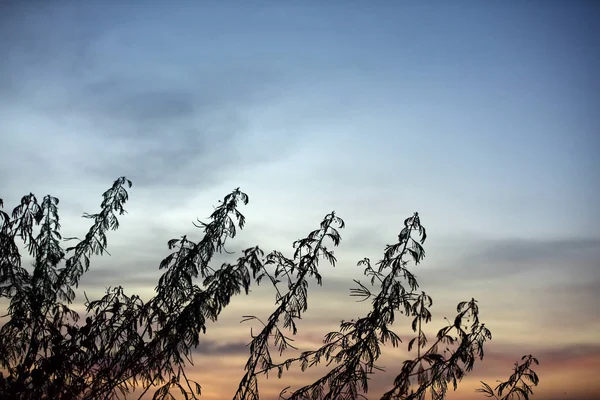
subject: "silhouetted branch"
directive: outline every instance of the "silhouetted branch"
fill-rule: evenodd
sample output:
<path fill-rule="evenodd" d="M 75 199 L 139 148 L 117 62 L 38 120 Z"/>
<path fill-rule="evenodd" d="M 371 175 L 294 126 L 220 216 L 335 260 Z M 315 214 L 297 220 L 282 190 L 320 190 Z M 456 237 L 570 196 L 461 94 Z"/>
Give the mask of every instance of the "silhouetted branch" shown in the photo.
<path fill-rule="evenodd" d="M 532 386 L 536 386 L 540 383 L 537 374 L 531 368 L 532 363 L 539 365 L 538 360 L 531 355 L 525 355 L 521 358 L 522 364 L 515 363 L 514 372 L 507 381 L 499 383 L 494 390 L 487 383 L 481 382 L 483 387 L 475 391 L 484 393 L 487 397 L 491 397 L 497 400 L 502 400 L 523 399 L 528 400 L 530 394 L 533 394 Z M 503 396 L 506 389 L 508 390 Z"/>
<path fill-rule="evenodd" d="M 7 320 L 0 328 L 0 398 L 21 399 L 104 399 L 123 398 L 137 388 L 142 388 L 140 398 L 154 388 L 154 399 L 174 398 L 172 392 L 181 394 L 185 399 L 198 399 L 202 386 L 188 377 L 184 369 L 193 364 L 192 352 L 200 343 L 200 335 L 206 332 L 209 321 L 215 322 L 234 296 L 248 292 L 253 279 L 258 285 L 265 277 L 275 290 L 275 310 L 264 322 L 255 316 L 245 316 L 242 322 L 252 320 L 261 325 L 257 334 L 251 329 L 250 355 L 234 399 L 259 399 L 258 378 L 276 369 L 279 379 L 290 367 L 298 365 L 303 371 L 324 361 L 329 370 L 316 381 L 289 394 L 289 399 L 349 399 L 366 398 L 369 376 L 384 369 L 376 364 L 386 344 L 396 349 L 403 341 L 391 328 L 399 314 L 412 319 L 411 328 L 416 335 L 407 343 L 409 353 L 416 345 L 416 358 L 405 361 L 384 399 L 422 399 L 428 392 L 433 400 L 445 398 L 450 382 L 455 390 L 459 381 L 472 369 L 477 358 L 482 359 L 484 342 L 491 339 L 491 333 L 480 320 L 476 299 L 459 303 L 454 321 L 438 331 L 435 342 L 429 346 L 423 327 L 431 321 L 432 299 L 424 292 L 417 293 L 418 282 L 408 267 L 410 262 L 417 264 L 423 260 L 426 232 L 417 213 L 406 219 L 396 244 L 386 246 L 382 260 L 373 268 L 368 257 L 359 262 L 372 287 L 355 280 L 350 295 L 373 304 L 365 317 L 340 322 L 339 330 L 327 334 L 321 347 L 278 362 L 272 361 L 271 346 L 276 346 L 280 358 L 288 348 L 294 349 L 292 336 L 297 334 L 296 322 L 308 310 L 308 280 L 312 278 L 320 285 L 319 259 L 323 258 L 334 267 L 336 262 L 333 252 L 326 247 L 327 240 L 337 247 L 342 239 L 337 229 L 344 228 L 344 221 L 333 212 L 325 216 L 319 228 L 294 243 L 294 256 L 290 258 L 275 250 L 265 256 L 260 247 L 249 247 L 233 264 L 224 263 L 216 269 L 210 265 L 215 255 L 228 252 L 224 246 L 246 223 L 238 208 L 239 203 L 248 204 L 248 196 L 238 189 L 225 196 L 208 220 L 194 225 L 203 231 L 203 238 L 196 243 L 186 236 L 168 241 L 169 254 L 160 262 L 159 269 L 164 270 L 156 288 L 156 295 L 145 303 L 136 295 L 127 295 L 121 286 L 109 287 L 100 299 L 90 301 L 85 293 L 86 317 L 81 323 L 79 314 L 69 308 L 82 275 L 89 270 L 91 256 L 107 253 L 107 232 L 119 228 L 118 214 L 123 216 L 131 182 L 122 176 L 104 194 L 99 213 L 83 215 L 93 222 L 83 240 L 61 237 L 57 198 L 47 195 L 40 204 L 32 193 L 23 197 L 10 215 L 0 209 L 0 297 L 8 299 Z M 496 399 L 527 398 L 540 380 L 530 367 L 537 359 L 525 355 L 509 379 L 496 387 L 497 394 L 485 382 L 479 391 Z M 22 267 L 17 237 L 34 260 L 32 273 Z M 61 248 L 61 240 L 77 240 L 77 244 L 65 250 Z"/>

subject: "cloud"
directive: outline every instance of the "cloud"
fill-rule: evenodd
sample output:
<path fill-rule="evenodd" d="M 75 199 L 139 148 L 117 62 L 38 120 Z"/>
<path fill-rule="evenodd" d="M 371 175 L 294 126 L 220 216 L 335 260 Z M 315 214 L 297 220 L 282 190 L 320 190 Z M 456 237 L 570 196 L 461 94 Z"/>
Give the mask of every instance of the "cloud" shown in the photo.
<path fill-rule="evenodd" d="M 600 239 L 592 237 L 588 238 L 576 238 L 527 240 L 503 239 L 480 241 L 465 244 L 457 256 L 450 255 L 449 259 L 445 266 L 439 267 L 425 267 L 421 273 L 415 271 L 418 277 L 422 275 L 427 283 L 438 285 L 449 281 L 462 282 L 493 282 L 508 278 L 515 278 L 523 274 L 534 273 L 543 273 L 556 278 L 565 277 L 566 270 L 577 271 L 577 274 L 570 274 L 569 280 L 575 278 L 599 280 L 597 261 L 600 257 Z"/>
<path fill-rule="evenodd" d="M 177 197 L 176 189 L 184 187 L 208 187 L 223 181 L 242 166 L 246 169 L 284 157 L 285 149 L 294 145 L 290 140 L 271 151 L 260 151 L 261 144 L 253 137 L 249 109 L 272 100 L 272 88 L 281 84 L 282 72 L 265 65 L 258 66 L 216 56 L 207 64 L 205 55 L 194 50 L 196 39 L 188 34 L 177 38 L 155 32 L 149 33 L 119 22 L 121 17 L 105 12 L 94 16 L 95 7 L 49 7 L 42 10 L 29 10 L 12 5 L 10 9 L 15 21 L 0 31 L 12 39 L 0 41 L 0 49 L 11 57 L 0 68 L 0 104 L 4 105 L 3 124 L 0 130 L 4 145 L 12 150 L 0 160 L 0 169 L 6 170 L 18 164 L 21 168 L 19 177 L 33 184 L 40 184 L 54 178 L 107 182 L 125 174 L 136 186 L 151 190 L 160 188 L 165 196 Z M 2 174 L 0 185 L 6 191 L 15 187 L 12 176 Z M 31 154 L 27 162 L 22 161 L 24 154 Z"/>
<path fill-rule="evenodd" d="M 194 353 L 205 355 L 232 356 L 248 356 L 249 354 L 247 343 L 243 342 L 235 342 L 219 343 L 215 341 L 202 338 L 198 346 L 194 349 Z M 251 338 L 247 341 L 250 342 Z"/>
<path fill-rule="evenodd" d="M 224 173 L 241 166 L 250 167 L 253 163 L 266 161 L 242 152 L 238 143 L 248 131 L 248 121 L 243 115 L 243 105 L 230 105 L 218 95 L 211 100 L 209 94 L 195 95 L 196 88 L 184 89 L 164 89 L 149 83 L 146 89 L 123 81 L 119 84 L 114 83 L 112 88 L 104 88 L 95 95 L 91 94 L 71 97 L 61 110 L 55 109 L 50 113 L 39 112 L 37 126 L 24 120 L 12 121 L 16 128 L 11 131 L 9 126 L 2 129 L 7 136 L 20 129 L 25 137 L 19 139 L 22 152 L 34 145 L 41 145 L 54 154 L 66 153 L 67 158 L 45 157 L 47 172 L 57 171 L 57 164 L 64 164 L 66 160 L 77 167 L 77 173 L 87 178 L 107 180 L 122 175 L 128 176 L 139 186 L 145 187 L 193 184 L 211 184 L 222 178 Z M 271 160 L 278 159 L 279 153 L 270 153 Z M 16 158 L 2 164 L 17 163 Z M 214 91 L 218 92 L 218 83 L 214 83 Z"/>
<path fill-rule="evenodd" d="M 129 269 L 120 267 L 105 267 L 101 265 L 91 265 L 89 270 L 85 273 L 81 280 L 81 288 L 101 288 L 122 286 L 127 294 L 131 294 L 135 293 L 137 288 L 143 287 L 147 289 L 153 289 L 157 286 L 159 277 L 163 272 L 158 270 L 158 262 L 154 264 L 148 264 L 156 268 L 147 268 L 144 270 L 137 268 Z M 128 270 L 131 273 L 123 273 Z"/>
<path fill-rule="evenodd" d="M 498 240 L 493 241 L 483 246 L 481 250 L 476 252 L 470 257 L 470 261 L 477 262 L 502 263 L 516 263 L 520 264 L 532 262 L 544 261 L 544 262 L 568 258 L 575 254 L 586 256 L 593 254 L 599 254 L 600 250 L 600 238 L 572 238 L 541 240 L 516 239 Z"/>
<path fill-rule="evenodd" d="M 162 88 L 154 82 L 132 82 L 125 78 L 115 76 L 110 79 L 83 85 L 78 96 L 84 103 L 72 104 L 93 117 L 103 117 L 118 122 L 134 122 L 146 128 L 153 128 L 157 123 L 161 127 L 175 123 L 181 120 L 187 120 L 196 113 L 195 105 L 198 101 L 192 91 L 181 88 Z M 139 135 L 139 138 L 143 138 L 146 132 L 140 131 L 132 131 L 131 135 Z M 106 133 L 110 136 L 111 132 Z"/>
<path fill-rule="evenodd" d="M 520 358 L 522 355 L 530 353 L 539 360 L 545 369 L 560 369 L 560 363 L 575 362 L 591 359 L 600 360 L 600 343 L 589 343 L 567 344 L 555 343 L 551 345 L 535 346 L 519 344 L 512 342 L 503 342 L 491 341 L 485 354 L 484 360 L 490 365 L 496 365 L 500 367 L 504 365 L 510 365 L 517 361 L 516 357 Z"/>

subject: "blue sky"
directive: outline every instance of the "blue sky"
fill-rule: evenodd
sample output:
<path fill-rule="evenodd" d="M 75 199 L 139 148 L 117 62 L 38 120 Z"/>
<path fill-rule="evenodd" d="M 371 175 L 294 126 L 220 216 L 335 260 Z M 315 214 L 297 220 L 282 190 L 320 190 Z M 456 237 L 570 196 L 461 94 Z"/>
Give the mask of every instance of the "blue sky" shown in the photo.
<path fill-rule="evenodd" d="M 82 235 L 87 223 L 78 216 L 96 210 L 102 192 L 121 174 L 133 180 L 132 197 L 120 231 L 112 235 L 113 258 L 100 260 L 87 281 L 101 290 L 118 270 L 121 281 L 146 282 L 149 293 L 169 238 L 195 232 L 189 221 L 208 216 L 217 200 L 239 185 L 251 198 L 244 211 L 249 223 L 233 250 L 257 244 L 266 249 L 291 249 L 291 242 L 312 230 L 326 213 L 334 209 L 348 223 L 339 252 L 340 266 L 324 274 L 340 280 L 338 296 L 348 295 L 343 283 L 362 273 L 354 264 L 365 256 L 380 259 L 384 245 L 395 239 L 403 219 L 418 210 L 429 233 L 422 278 L 432 295 L 456 302 L 472 295 L 483 302 L 492 317 L 525 301 L 538 304 L 519 311 L 522 319 L 551 312 L 540 299 L 564 290 L 564 313 L 578 322 L 593 320 L 589 330 L 600 324 L 594 287 L 599 283 L 600 109 L 600 28 L 596 27 L 600 8 L 594 1 L 427 2 L 213 2 L 45 2 L 6 2 L 0 4 L 0 146 L 0 195 L 10 207 L 26 192 L 59 196 L 65 236 Z M 516 290 L 514 304 L 489 287 Z M 518 341 L 507 332 L 503 342 Z"/>

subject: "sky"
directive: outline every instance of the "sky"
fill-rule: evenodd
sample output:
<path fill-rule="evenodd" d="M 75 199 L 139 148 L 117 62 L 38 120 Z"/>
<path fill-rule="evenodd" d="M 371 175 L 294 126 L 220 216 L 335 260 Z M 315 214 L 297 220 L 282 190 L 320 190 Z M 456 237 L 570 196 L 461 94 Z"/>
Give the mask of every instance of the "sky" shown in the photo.
<path fill-rule="evenodd" d="M 80 215 L 98 210 L 102 194 L 119 175 L 134 182 L 119 231 L 109 234 L 110 257 L 95 258 L 81 285 L 88 295 L 101 296 L 106 286 L 123 285 L 127 292 L 151 297 L 159 275 L 158 264 L 168 253 L 166 241 L 186 234 L 198 241 L 202 235 L 190 222 L 207 219 L 220 198 L 239 186 L 251 200 L 242 209 L 248 224 L 228 248 L 238 253 L 222 259 L 234 261 L 243 248 L 258 245 L 267 252 L 276 249 L 292 255 L 292 242 L 313 230 L 332 209 L 346 221 L 335 269 L 323 264 L 324 287 L 310 286 L 308 311 L 301 324 L 297 342 L 302 351 L 318 347 L 323 337 L 341 321 L 366 314 L 368 306 L 348 296 L 353 279 L 367 281 L 356 263 L 364 257 L 379 260 L 386 244 L 396 241 L 404 219 L 417 210 L 428 233 L 425 261 L 414 269 L 421 286 L 434 300 L 431 335 L 455 315 L 456 303 L 474 297 L 480 302 L 481 318 L 494 334 L 483 360 L 448 399 L 485 398 L 474 392 L 482 379 L 491 384 L 509 377 L 514 362 L 530 352 L 541 361 L 537 370 L 541 381 L 534 398 L 541 400 L 600 398 L 600 294 L 600 213 L 598 209 L 600 193 L 600 41 L 600 6 L 593 1 L 390 2 L 159 1 L 79 2 L 66 1 L 0 3 L 0 197 L 10 209 L 27 193 L 59 197 L 63 236 L 83 236 L 89 223 Z M 218 323 L 210 325 L 189 373 L 202 384 L 204 399 L 231 398 L 243 373 L 251 325 L 238 323 L 248 312 L 266 318 L 274 304 L 274 291 L 260 286 L 247 297 L 235 298 Z M 375 400 L 392 382 L 407 352 L 388 350 L 382 360 L 388 371 L 374 377 L 368 396 Z M 261 381 L 264 398 L 274 398 L 283 387 L 310 383 L 318 374 L 295 372 Z M 398 332 L 410 339 L 409 321 L 398 321 Z"/>

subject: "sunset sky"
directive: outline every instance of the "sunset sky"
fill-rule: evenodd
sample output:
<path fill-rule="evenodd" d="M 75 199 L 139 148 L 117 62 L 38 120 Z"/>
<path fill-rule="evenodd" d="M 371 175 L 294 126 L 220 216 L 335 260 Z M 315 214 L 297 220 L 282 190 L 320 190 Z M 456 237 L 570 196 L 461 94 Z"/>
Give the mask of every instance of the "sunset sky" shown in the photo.
<path fill-rule="evenodd" d="M 124 285 L 127 293 L 151 297 L 159 275 L 158 264 L 168 253 L 166 241 L 187 234 L 196 241 L 202 234 L 190 223 L 198 218 L 205 221 L 221 198 L 238 186 L 251 197 L 243 209 L 248 225 L 227 247 L 237 254 L 217 259 L 234 261 L 245 247 L 258 245 L 266 252 L 277 249 L 291 256 L 293 241 L 309 234 L 332 209 L 346 221 L 335 269 L 322 263 L 323 287 L 310 286 L 308 312 L 299 325 L 298 345 L 302 351 L 319 347 L 324 334 L 337 327 L 340 321 L 365 315 L 369 306 L 348 296 L 353 279 L 366 280 L 356 263 L 364 257 L 379 261 L 386 245 L 396 241 L 404 219 L 417 210 L 428 233 L 425 261 L 414 270 L 422 287 L 434 300 L 431 336 L 454 315 L 457 302 L 477 298 L 482 319 L 494 334 L 483 360 L 448 399 L 486 399 L 473 391 L 482 379 L 492 385 L 509 377 L 513 363 L 529 352 L 541 361 L 536 369 L 541 381 L 534 398 L 539 400 L 600 399 L 600 211 L 600 23 L 600 3 L 593 1 L 327 1 L 177 1 L 1 2 L 0 11 L 0 197 L 10 209 L 27 193 L 58 196 L 64 236 L 83 236 L 89 223 L 80 215 L 98 210 L 102 192 L 123 174 L 134 182 L 119 231 L 109 234 L 110 257 L 95 258 L 81 285 L 89 296 L 101 296 L 106 286 Z M 211 324 L 190 372 L 202 384 L 204 399 L 231 399 L 243 374 L 251 325 L 238 323 L 247 314 L 266 318 L 274 306 L 274 290 L 260 286 L 247 297 L 236 298 L 217 324 Z M 389 371 L 374 377 L 368 397 L 375 400 L 392 382 L 407 354 L 389 349 L 380 363 Z M 264 398 L 273 400 L 283 387 L 311 383 L 318 372 L 295 372 L 261 381 Z M 400 337 L 411 339 L 410 321 L 396 321 Z"/>

